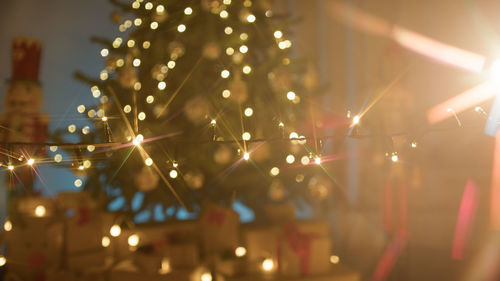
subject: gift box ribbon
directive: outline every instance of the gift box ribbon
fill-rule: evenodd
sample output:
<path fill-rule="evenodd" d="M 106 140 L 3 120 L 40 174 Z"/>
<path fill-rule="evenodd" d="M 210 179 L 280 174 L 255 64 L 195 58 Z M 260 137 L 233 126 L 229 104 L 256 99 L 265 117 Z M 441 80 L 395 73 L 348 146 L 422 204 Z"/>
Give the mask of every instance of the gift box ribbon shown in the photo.
<path fill-rule="evenodd" d="M 315 233 L 301 233 L 297 226 L 293 223 L 289 223 L 284 226 L 284 235 L 278 238 L 278 266 L 280 266 L 281 258 L 281 245 L 284 241 L 291 248 L 300 259 L 300 269 L 301 275 L 306 275 L 309 273 L 311 252 L 312 252 L 312 241 L 320 236 Z"/>

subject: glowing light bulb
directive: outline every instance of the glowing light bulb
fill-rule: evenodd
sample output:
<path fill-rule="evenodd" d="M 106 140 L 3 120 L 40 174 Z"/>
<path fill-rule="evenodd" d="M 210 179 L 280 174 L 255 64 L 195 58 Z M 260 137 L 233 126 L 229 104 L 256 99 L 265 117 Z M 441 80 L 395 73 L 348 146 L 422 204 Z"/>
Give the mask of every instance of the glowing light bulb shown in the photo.
<path fill-rule="evenodd" d="M 289 91 L 287 94 L 287 99 L 290 100 L 294 100 L 296 98 L 296 94 L 292 91 Z"/>
<path fill-rule="evenodd" d="M 273 260 L 269 258 L 267 258 L 262 262 L 261 266 L 263 271 L 269 272 L 273 270 L 275 266 Z"/>
<path fill-rule="evenodd" d="M 165 11 L 165 7 L 162 5 L 158 5 L 156 8 L 156 12 L 159 14 L 163 14 Z"/>
<path fill-rule="evenodd" d="M 222 10 L 219 14 L 220 17 L 224 19 L 228 18 L 229 14 L 226 10 Z"/>
<path fill-rule="evenodd" d="M 157 29 L 159 25 L 158 22 L 151 22 L 150 27 L 152 30 L 156 30 Z"/>
<path fill-rule="evenodd" d="M 133 60 L 133 66 L 136 67 L 137 67 L 141 65 L 141 60 L 137 58 Z"/>
<path fill-rule="evenodd" d="M 276 176 L 278 175 L 280 171 L 278 167 L 273 167 L 270 171 L 270 175 L 272 176 Z"/>
<path fill-rule="evenodd" d="M 310 158 L 307 156 L 303 156 L 301 159 L 301 163 L 304 165 L 308 165 L 310 162 Z"/>
<path fill-rule="evenodd" d="M 80 113 L 83 113 L 85 110 L 85 106 L 84 105 L 80 105 L 77 107 L 77 111 Z"/>
<path fill-rule="evenodd" d="M 145 120 L 146 116 L 147 115 L 143 112 L 140 112 L 138 115 L 138 119 L 142 121 Z"/>
<path fill-rule="evenodd" d="M 160 81 L 158 84 L 158 86 L 157 86 L 159 90 L 164 90 L 166 87 L 166 83 L 164 81 Z"/>
<path fill-rule="evenodd" d="M 225 99 L 229 98 L 231 94 L 229 90 L 226 89 L 226 91 L 225 89 L 222 93 L 223 98 L 227 98 Z"/>
<path fill-rule="evenodd" d="M 217 123 L 215 119 L 212 119 L 210 123 L 211 123 L 212 126 L 215 126 Z"/>
<path fill-rule="evenodd" d="M 413 148 L 417 148 L 417 143 L 418 142 L 414 141 L 411 143 L 411 147 Z"/>
<path fill-rule="evenodd" d="M 103 236 L 101 241 L 101 245 L 106 248 L 107 247 L 109 247 L 111 242 L 110 238 L 107 236 Z"/>
<path fill-rule="evenodd" d="M 6 220 L 3 226 L 4 230 L 7 232 L 11 231 L 13 227 L 12 222 L 10 220 Z"/>
<path fill-rule="evenodd" d="M 273 33 L 275 34 L 273 34 L 276 39 L 278 39 L 282 38 L 283 34 L 281 31 L 278 30 Z"/>
<path fill-rule="evenodd" d="M 233 55 L 235 51 L 232 47 L 228 47 L 226 50 L 226 54 L 229 56 Z"/>
<path fill-rule="evenodd" d="M 223 0 L 223 4 L 226 5 L 230 5 L 232 1 L 233 0 Z"/>
<path fill-rule="evenodd" d="M 340 260 L 340 258 L 338 256 L 334 255 L 333 254 L 330 258 L 330 262 L 333 264 L 338 264 Z"/>
<path fill-rule="evenodd" d="M 244 74 L 248 74 L 251 73 L 252 69 L 250 66 L 246 65 L 243 67 L 243 72 Z"/>
<path fill-rule="evenodd" d="M 223 70 L 221 73 L 221 77 L 225 79 L 229 77 L 230 75 L 230 74 L 229 70 Z"/>
<path fill-rule="evenodd" d="M 108 117 L 104 116 L 100 119 L 104 122 L 106 122 L 108 119 Z"/>
<path fill-rule="evenodd" d="M 103 49 L 102 49 L 100 53 L 102 57 L 107 57 L 109 54 L 109 50 L 105 48 Z"/>
<path fill-rule="evenodd" d="M 35 159 L 31 158 L 29 160 L 28 158 L 27 164 L 31 166 L 32 165 L 35 163 Z"/>
<path fill-rule="evenodd" d="M 117 224 L 113 225 L 110 229 L 110 235 L 113 237 L 118 237 L 121 233 L 121 227 L 118 225 Z"/>
<path fill-rule="evenodd" d="M 123 109 L 125 113 L 130 113 L 132 109 L 130 105 L 128 105 L 124 106 L 124 109 Z"/>
<path fill-rule="evenodd" d="M 244 115 L 247 117 L 251 117 L 253 114 L 253 109 L 249 107 L 247 107 L 244 111 Z"/>
<path fill-rule="evenodd" d="M 56 154 L 54 157 L 54 161 L 58 163 L 62 161 L 62 159 L 63 159 L 61 154 Z"/>
<path fill-rule="evenodd" d="M 206 272 L 202 274 L 200 279 L 202 280 L 200 281 L 212 281 L 213 277 L 212 279 L 212 274 L 208 272 Z"/>
<path fill-rule="evenodd" d="M 83 183 L 81 179 L 76 179 L 74 182 L 74 186 L 78 188 L 82 186 Z"/>
<path fill-rule="evenodd" d="M 248 34 L 246 33 L 241 33 L 240 35 L 240 39 L 244 41 L 246 41 L 248 38 Z"/>
<path fill-rule="evenodd" d="M 136 234 L 132 234 L 134 235 L 129 236 L 127 241 L 129 246 L 134 247 L 135 247 L 139 244 L 139 240 L 140 240 L 138 235 Z"/>
<path fill-rule="evenodd" d="M 315 164 L 320 165 L 321 163 L 321 158 L 319 156 L 315 157 L 314 161 L 315 159 Z"/>
<path fill-rule="evenodd" d="M 14 166 L 11 164 L 10 164 L 7 166 L 8 170 L 13 171 L 14 170 Z"/>
<path fill-rule="evenodd" d="M 142 23 L 142 19 L 138 18 L 137 17 L 134 21 L 134 25 L 136 26 L 140 26 Z"/>
<path fill-rule="evenodd" d="M 147 2 L 145 5 L 145 9 L 147 10 L 151 10 L 153 8 L 153 4 L 151 2 Z"/>
<path fill-rule="evenodd" d="M 295 158 L 293 154 L 292 156 L 291 154 L 286 157 L 286 162 L 289 164 L 291 164 L 295 162 Z"/>
<path fill-rule="evenodd" d="M 291 134 L 290 132 L 289 138 L 292 139 L 297 139 L 299 137 L 297 133 L 296 132 L 292 132 Z"/>
<path fill-rule="evenodd" d="M 184 24 L 180 24 L 179 26 L 178 24 L 177 31 L 181 33 L 185 31 L 186 30 L 186 26 Z"/>
<path fill-rule="evenodd" d="M 2 255 L 0 255 L 0 267 L 4 266 L 7 262 L 6 258 Z"/>
<path fill-rule="evenodd" d="M 242 135 L 242 139 L 246 141 L 250 140 L 251 138 L 251 134 L 248 132 L 244 132 Z"/>
<path fill-rule="evenodd" d="M 391 161 L 394 162 L 398 162 L 399 158 L 397 154 L 395 153 L 393 153 L 391 157 Z"/>
<path fill-rule="evenodd" d="M 161 266 L 158 272 L 160 274 L 165 275 L 163 274 L 168 274 L 171 270 L 170 259 L 166 258 L 163 258 L 161 262 Z"/>
<path fill-rule="evenodd" d="M 131 39 L 127 41 L 127 45 L 129 48 L 133 48 L 135 45 L 135 41 Z"/>
<path fill-rule="evenodd" d="M 178 174 L 178 172 L 174 169 L 172 169 L 169 174 L 169 176 L 173 179 L 177 178 Z"/>
<path fill-rule="evenodd" d="M 247 152 L 246 151 L 243 155 L 243 159 L 247 161 L 249 160 L 250 156 L 251 155 Z"/>
<path fill-rule="evenodd" d="M 34 213 L 36 217 L 41 217 L 45 216 L 46 212 L 46 208 L 42 205 L 37 205 L 39 206 L 36 206 Z"/>
<path fill-rule="evenodd" d="M 144 49 L 146 49 L 150 48 L 151 44 L 150 41 L 144 41 L 142 46 L 143 46 Z"/>
<path fill-rule="evenodd" d="M 358 125 L 360 122 L 360 117 L 359 115 L 355 115 L 352 120 L 352 124 L 354 125 Z"/>
<path fill-rule="evenodd" d="M 247 253 L 247 251 L 245 247 L 240 247 L 242 246 L 235 248 L 235 255 L 238 257 L 242 257 L 246 255 Z"/>
<path fill-rule="evenodd" d="M 233 33 L 233 30 L 230 26 L 226 26 L 224 30 L 225 34 L 229 35 Z"/>
<path fill-rule="evenodd" d="M 191 7 L 186 7 L 184 10 L 184 14 L 187 15 L 191 15 L 193 11 Z"/>
<path fill-rule="evenodd" d="M 248 52 L 248 47 L 246 45 L 242 45 L 241 47 L 240 45 L 239 51 L 244 54 Z"/>
<path fill-rule="evenodd" d="M 145 163 L 147 166 L 151 166 L 153 164 L 153 160 L 151 158 L 147 158 L 145 161 Z"/>
<path fill-rule="evenodd" d="M 256 18 L 255 15 L 251 14 L 249 14 L 246 19 L 247 19 L 248 22 L 251 23 L 255 22 Z"/>

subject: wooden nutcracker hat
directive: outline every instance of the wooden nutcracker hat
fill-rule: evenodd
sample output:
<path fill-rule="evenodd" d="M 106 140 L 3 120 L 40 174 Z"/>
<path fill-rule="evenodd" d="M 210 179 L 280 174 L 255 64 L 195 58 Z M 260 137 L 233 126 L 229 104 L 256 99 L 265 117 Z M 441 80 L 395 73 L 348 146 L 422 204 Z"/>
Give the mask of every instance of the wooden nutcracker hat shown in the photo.
<path fill-rule="evenodd" d="M 25 38 L 14 38 L 12 42 L 12 77 L 8 80 L 9 82 L 16 81 L 30 81 L 34 82 L 39 83 L 39 75 L 41 56 L 41 52 L 42 46 L 40 41 L 35 39 Z"/>

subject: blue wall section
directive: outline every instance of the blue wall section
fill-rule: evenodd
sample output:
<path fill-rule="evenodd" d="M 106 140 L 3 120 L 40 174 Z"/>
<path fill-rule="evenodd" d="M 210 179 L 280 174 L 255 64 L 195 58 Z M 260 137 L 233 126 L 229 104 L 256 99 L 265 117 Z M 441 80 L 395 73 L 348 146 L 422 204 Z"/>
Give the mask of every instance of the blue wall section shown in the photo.
<path fill-rule="evenodd" d="M 17 0 L 15 1 L 2 1 L 2 6 L 0 10 L 0 82 L 0 96 L 5 95 L 6 87 L 4 82 L 11 74 L 11 40 L 15 37 L 30 37 L 40 39 L 43 44 L 43 54 L 41 70 L 41 79 L 44 91 L 44 112 L 51 116 L 51 124 L 50 129 L 63 128 L 72 123 L 78 124 L 76 108 L 77 104 L 88 104 L 92 102 L 89 87 L 73 79 L 72 75 L 75 70 L 80 70 L 96 76 L 103 67 L 103 61 L 99 57 L 100 46 L 93 44 L 88 39 L 93 35 L 111 37 L 118 34 L 117 28 L 111 23 L 109 15 L 114 8 L 106 0 L 52 0 L 48 1 L 30 0 Z M 49 166 L 40 166 L 40 173 L 43 179 L 44 185 L 42 189 L 47 196 L 62 190 L 76 190 L 73 184 L 75 177 L 71 172 Z M 3 172 L 0 179 L 0 206 L 5 206 L 4 176 Z M 4 110 L 3 101 L 0 105 L 0 111 Z"/>

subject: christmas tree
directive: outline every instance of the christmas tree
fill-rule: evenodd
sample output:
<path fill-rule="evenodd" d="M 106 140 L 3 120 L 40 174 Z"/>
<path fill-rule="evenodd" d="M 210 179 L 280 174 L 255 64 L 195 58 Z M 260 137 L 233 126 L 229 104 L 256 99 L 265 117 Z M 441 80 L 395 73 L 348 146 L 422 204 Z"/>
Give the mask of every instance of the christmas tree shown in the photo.
<path fill-rule="evenodd" d="M 111 18 L 119 24 L 121 35 L 113 39 L 92 38 L 104 46 L 100 53 L 105 60 L 105 67 L 95 79 L 78 72 L 76 78 L 89 83 L 92 94 L 98 101 L 96 106 L 78 106 L 78 112 L 87 115 L 93 123 L 92 130 L 87 125 L 78 133 L 74 125 L 67 131 L 80 134 L 81 143 L 88 143 L 87 149 L 73 150 L 77 163 L 75 170 L 86 174 L 85 189 L 104 196 L 110 202 L 118 197 L 125 199 L 119 210 L 134 215 L 144 212 L 155 212 L 175 216 L 180 206 L 194 212 L 206 200 L 228 205 L 237 200 L 256 211 L 270 202 L 306 200 L 311 196 L 309 190 L 303 186 L 314 169 L 308 165 L 321 163 L 319 144 L 314 139 L 303 137 L 313 135 L 310 125 L 310 96 L 316 88 L 314 75 L 305 71 L 304 63 L 290 56 L 291 44 L 288 16 L 274 16 L 269 1 L 231 0 L 217 0 L 185 1 L 163 0 L 147 2 L 138 0 L 128 4 L 112 1 L 122 12 L 114 12 Z M 69 136 L 60 132 L 55 139 L 64 140 Z M 110 143 L 104 147 L 95 144 Z M 137 196 L 144 196 L 141 203 Z"/>

